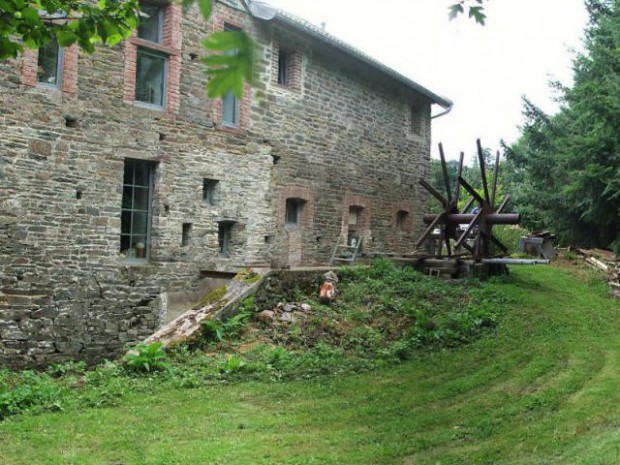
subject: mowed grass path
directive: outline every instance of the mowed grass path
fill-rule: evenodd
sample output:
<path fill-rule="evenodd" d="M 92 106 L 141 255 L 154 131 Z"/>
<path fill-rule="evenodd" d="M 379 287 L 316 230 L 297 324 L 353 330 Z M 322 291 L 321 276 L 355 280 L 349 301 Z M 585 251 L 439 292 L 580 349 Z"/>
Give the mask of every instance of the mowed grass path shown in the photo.
<path fill-rule="evenodd" d="M 495 333 L 458 350 L 421 354 L 397 367 L 364 375 L 284 383 L 244 383 L 194 389 L 156 390 L 149 396 L 128 396 L 119 407 L 10 418 L 0 425 L 0 464 L 103 464 L 109 465 L 150 464 L 434 464 L 620 464 L 620 302 L 608 299 L 606 286 L 582 274 L 551 267 L 514 268 L 508 282 L 492 284 L 513 301 Z"/>

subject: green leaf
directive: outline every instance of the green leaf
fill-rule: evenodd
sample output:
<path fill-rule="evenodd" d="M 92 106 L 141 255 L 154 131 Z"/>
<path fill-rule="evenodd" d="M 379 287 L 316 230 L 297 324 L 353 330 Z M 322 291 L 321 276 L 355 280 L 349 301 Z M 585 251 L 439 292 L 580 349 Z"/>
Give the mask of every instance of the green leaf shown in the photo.
<path fill-rule="evenodd" d="M 77 41 L 77 36 L 73 32 L 66 30 L 61 30 L 57 32 L 56 37 L 58 44 L 62 47 L 67 47 L 71 45 Z"/>
<path fill-rule="evenodd" d="M 28 25 L 32 27 L 39 25 L 41 22 L 38 12 L 35 8 L 27 7 L 21 11 L 21 15 Z"/>
<path fill-rule="evenodd" d="M 199 7 L 204 19 L 208 19 L 210 17 L 212 9 L 212 4 L 211 0 L 198 0 Z"/>
<path fill-rule="evenodd" d="M 474 17 L 475 21 L 480 24 L 483 25 L 485 24 L 485 20 L 486 16 L 483 11 L 483 7 L 470 7 L 469 10 L 469 18 Z"/>
<path fill-rule="evenodd" d="M 458 4 L 454 4 L 449 7 L 449 19 L 451 20 L 455 19 L 458 15 L 464 12 L 464 10 L 463 6 L 459 3 Z"/>

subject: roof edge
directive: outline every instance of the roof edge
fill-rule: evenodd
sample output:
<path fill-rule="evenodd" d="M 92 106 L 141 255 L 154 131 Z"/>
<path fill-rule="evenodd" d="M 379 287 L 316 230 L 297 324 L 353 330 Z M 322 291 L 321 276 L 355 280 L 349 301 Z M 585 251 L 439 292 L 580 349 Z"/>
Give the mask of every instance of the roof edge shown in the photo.
<path fill-rule="evenodd" d="M 394 79 L 428 98 L 433 102 L 448 110 L 452 108 L 454 104 L 452 101 L 433 92 L 420 84 L 408 78 L 402 74 L 385 65 L 354 47 L 320 29 L 309 22 L 290 14 L 277 9 L 261 1 L 244 0 L 249 12 L 254 17 L 266 21 L 276 20 L 293 27 L 339 50 L 344 52 L 366 64 L 386 74 Z"/>

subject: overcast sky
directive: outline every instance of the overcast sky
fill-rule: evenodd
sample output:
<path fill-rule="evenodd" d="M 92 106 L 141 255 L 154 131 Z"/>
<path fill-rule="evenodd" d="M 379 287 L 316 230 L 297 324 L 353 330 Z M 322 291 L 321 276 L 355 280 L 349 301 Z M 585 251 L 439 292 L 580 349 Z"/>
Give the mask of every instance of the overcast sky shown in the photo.
<path fill-rule="evenodd" d="M 328 32 L 340 38 L 438 94 L 447 97 L 455 103 L 452 112 L 433 121 L 432 156 L 437 157 L 437 143 L 442 142 L 449 158 L 457 158 L 460 151 L 464 151 L 469 158 L 474 151 L 476 138 L 481 137 L 484 146 L 497 150 L 501 139 L 512 142 L 519 138 L 518 126 L 522 123 L 521 98 L 524 94 L 547 111 L 554 111 L 553 94 L 548 85 L 549 80 L 558 80 L 565 84 L 571 84 L 573 50 L 580 50 L 587 17 L 582 0 L 490 0 L 487 4 L 487 26 L 479 26 L 464 16 L 454 21 L 448 21 L 447 9 L 452 0 L 393 0 L 371 1 L 349 0 L 267 0 L 271 4 L 316 24 L 325 23 Z"/>

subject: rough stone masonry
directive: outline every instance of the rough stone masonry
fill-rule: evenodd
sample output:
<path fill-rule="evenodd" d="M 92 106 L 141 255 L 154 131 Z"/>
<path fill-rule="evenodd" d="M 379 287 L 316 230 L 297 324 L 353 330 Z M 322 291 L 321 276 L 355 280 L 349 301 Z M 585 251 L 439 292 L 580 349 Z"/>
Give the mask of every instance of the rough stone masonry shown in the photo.
<path fill-rule="evenodd" d="M 321 31 L 283 14 L 268 21 L 251 16 L 244 1 L 215 1 L 213 17 L 205 24 L 196 9 L 183 16 L 177 4 L 162 6 L 162 35 L 158 43 L 136 36 L 115 47 L 100 47 L 91 56 L 70 48 L 61 53 L 58 85 L 38 82 L 43 64 L 38 50 L 27 51 L 20 59 L 0 64 L 0 365 L 16 368 L 79 359 L 92 363 L 118 355 L 126 344 L 148 337 L 165 321 L 170 292 L 194 295 L 208 273 L 233 273 L 244 267 L 317 265 L 327 262 L 339 234 L 362 239 L 365 252 L 410 252 L 427 202 L 417 183 L 428 172 L 431 104 L 449 104 L 420 86 L 410 83 Z M 211 32 L 234 26 L 246 30 L 256 39 L 258 80 L 238 101 L 206 98 L 201 40 Z M 162 106 L 142 104 L 146 59 L 164 62 Z"/>

